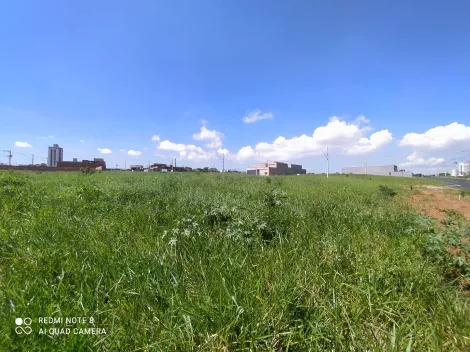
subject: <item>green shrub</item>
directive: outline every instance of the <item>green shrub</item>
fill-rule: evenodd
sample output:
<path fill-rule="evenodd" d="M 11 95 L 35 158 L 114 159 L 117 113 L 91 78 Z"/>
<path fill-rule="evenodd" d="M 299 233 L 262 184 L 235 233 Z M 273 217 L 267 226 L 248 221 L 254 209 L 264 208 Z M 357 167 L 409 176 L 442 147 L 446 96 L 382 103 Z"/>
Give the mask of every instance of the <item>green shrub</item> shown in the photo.
<path fill-rule="evenodd" d="M 393 196 L 397 195 L 396 191 L 394 190 L 390 187 L 383 185 L 379 185 L 378 188 L 382 195 L 389 197 L 395 197 Z"/>

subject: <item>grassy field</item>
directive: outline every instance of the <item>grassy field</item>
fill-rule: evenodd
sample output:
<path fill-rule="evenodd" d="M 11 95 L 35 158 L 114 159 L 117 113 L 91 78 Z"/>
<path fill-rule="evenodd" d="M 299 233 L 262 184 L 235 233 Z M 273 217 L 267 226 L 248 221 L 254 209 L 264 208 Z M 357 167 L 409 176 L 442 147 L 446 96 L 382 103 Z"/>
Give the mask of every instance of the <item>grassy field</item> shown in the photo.
<path fill-rule="evenodd" d="M 266 178 L 224 174 L 168 174 L 108 172 L 90 175 L 75 173 L 3 173 L 0 178 L 0 351 L 287 351 L 443 351 L 466 350 L 470 348 L 469 305 L 463 292 L 449 277 L 448 261 L 440 260 L 445 251 L 442 243 L 436 244 L 435 224 L 414 212 L 406 203 L 411 184 L 434 182 L 427 179 L 408 179 L 336 175 L 332 176 L 312 175 Z M 40 317 L 87 317 L 84 323 L 39 324 Z M 30 317 L 32 334 L 16 333 L 14 320 Z M 397 193 L 395 197 L 378 189 L 379 184 L 387 185 Z M 88 336 L 79 332 L 99 332 Z"/>

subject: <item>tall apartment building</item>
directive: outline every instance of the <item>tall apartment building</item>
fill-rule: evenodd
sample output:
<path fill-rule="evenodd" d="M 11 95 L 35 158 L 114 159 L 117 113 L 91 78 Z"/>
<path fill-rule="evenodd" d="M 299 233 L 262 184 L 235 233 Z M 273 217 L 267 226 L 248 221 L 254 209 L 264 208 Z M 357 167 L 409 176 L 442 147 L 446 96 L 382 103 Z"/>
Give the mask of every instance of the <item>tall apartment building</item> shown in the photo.
<path fill-rule="evenodd" d="M 457 164 L 456 168 L 451 171 L 451 175 L 455 177 L 458 176 L 466 176 L 470 175 L 470 161 L 465 161 Z"/>
<path fill-rule="evenodd" d="M 47 165 L 50 167 L 57 167 L 57 163 L 63 161 L 63 148 L 59 147 L 59 145 L 54 143 L 52 147 L 48 147 L 48 152 Z"/>

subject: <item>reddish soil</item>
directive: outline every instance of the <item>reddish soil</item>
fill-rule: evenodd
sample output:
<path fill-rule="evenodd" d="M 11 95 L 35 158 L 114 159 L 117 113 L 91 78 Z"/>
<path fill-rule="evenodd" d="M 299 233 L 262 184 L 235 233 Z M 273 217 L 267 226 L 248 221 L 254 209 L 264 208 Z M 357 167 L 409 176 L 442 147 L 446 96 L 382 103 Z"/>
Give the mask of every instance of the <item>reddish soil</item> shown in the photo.
<path fill-rule="evenodd" d="M 440 189 L 435 189 L 419 188 L 420 194 L 414 195 L 411 198 L 411 205 L 419 211 L 432 217 L 439 221 L 443 220 L 449 217 L 446 211 L 455 211 L 461 214 L 470 222 L 470 206 L 469 195 L 464 199 L 459 200 L 458 195 L 445 193 Z M 470 260 L 470 253 L 466 253 L 461 249 L 454 246 L 448 246 L 447 251 L 452 257 L 462 256 Z M 463 275 L 459 280 L 460 285 L 464 293 L 470 297 L 470 280 Z M 462 244 L 470 244 L 470 238 L 462 237 L 460 240 Z M 442 223 L 440 227 L 444 227 Z"/>
<path fill-rule="evenodd" d="M 445 212 L 447 210 L 453 210 L 462 214 L 466 219 L 470 221 L 470 202 L 466 199 L 458 200 L 458 195 L 447 194 L 440 190 L 420 188 L 421 194 L 413 195 L 411 198 L 411 202 L 412 206 L 424 213 L 440 221 L 449 218 Z"/>

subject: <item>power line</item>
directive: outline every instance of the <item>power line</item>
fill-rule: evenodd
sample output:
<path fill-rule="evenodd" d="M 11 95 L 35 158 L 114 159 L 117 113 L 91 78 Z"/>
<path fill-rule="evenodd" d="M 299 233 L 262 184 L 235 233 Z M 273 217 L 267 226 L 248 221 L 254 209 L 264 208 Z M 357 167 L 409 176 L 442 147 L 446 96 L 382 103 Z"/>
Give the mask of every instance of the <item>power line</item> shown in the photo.
<path fill-rule="evenodd" d="M 323 150 L 322 148 L 321 150 L 322 152 L 326 158 L 327 164 L 327 179 L 329 176 L 329 158 L 328 147 L 327 145 L 326 154 Z"/>
<path fill-rule="evenodd" d="M 224 163 L 225 165 L 225 153 L 222 153 L 222 172 L 226 171 L 225 170 Z"/>
<path fill-rule="evenodd" d="M 12 155 L 11 150 L 4 150 L 2 151 L 8 153 L 9 162 L 9 166 L 11 166 L 11 160 L 13 156 Z"/>
<path fill-rule="evenodd" d="M 15 152 L 15 154 L 17 154 L 27 156 L 31 156 L 34 154 L 23 153 L 19 152 Z M 41 156 L 39 156 L 35 155 L 35 158 L 46 159 L 47 159 L 47 157 Z"/>

